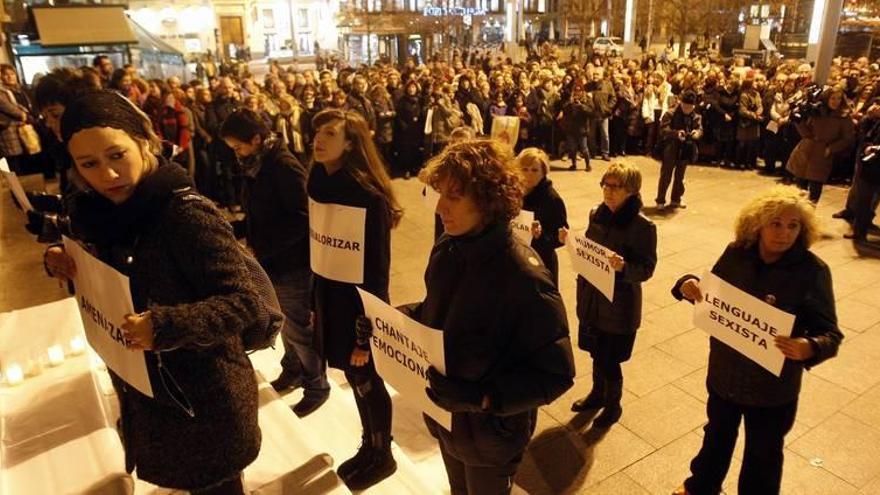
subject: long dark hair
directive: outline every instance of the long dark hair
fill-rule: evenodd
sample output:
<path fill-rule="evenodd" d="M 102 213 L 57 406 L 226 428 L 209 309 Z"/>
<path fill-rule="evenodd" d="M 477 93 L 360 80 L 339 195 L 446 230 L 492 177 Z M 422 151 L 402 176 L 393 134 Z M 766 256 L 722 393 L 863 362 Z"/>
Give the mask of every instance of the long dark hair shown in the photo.
<path fill-rule="evenodd" d="M 351 149 L 344 152 L 341 158 L 344 167 L 364 189 L 385 198 L 388 204 L 388 214 L 392 227 L 396 227 L 403 215 L 403 209 L 397 200 L 391 185 L 391 181 L 382 158 L 373 141 L 367 122 L 359 113 L 340 109 L 331 108 L 322 111 L 315 115 L 312 121 L 312 128 L 317 130 L 322 126 L 331 122 L 340 121 L 344 122 L 345 137 L 351 144 Z"/>

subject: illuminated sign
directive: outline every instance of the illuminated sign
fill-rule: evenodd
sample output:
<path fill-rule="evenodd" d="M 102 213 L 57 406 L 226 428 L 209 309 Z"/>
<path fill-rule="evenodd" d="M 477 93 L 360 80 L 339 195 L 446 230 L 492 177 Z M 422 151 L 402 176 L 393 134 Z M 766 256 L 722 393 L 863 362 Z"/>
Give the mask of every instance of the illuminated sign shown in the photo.
<path fill-rule="evenodd" d="M 471 7 L 444 7 L 427 5 L 423 8 L 423 16 L 475 16 L 486 15 L 487 13 L 486 9 Z"/>

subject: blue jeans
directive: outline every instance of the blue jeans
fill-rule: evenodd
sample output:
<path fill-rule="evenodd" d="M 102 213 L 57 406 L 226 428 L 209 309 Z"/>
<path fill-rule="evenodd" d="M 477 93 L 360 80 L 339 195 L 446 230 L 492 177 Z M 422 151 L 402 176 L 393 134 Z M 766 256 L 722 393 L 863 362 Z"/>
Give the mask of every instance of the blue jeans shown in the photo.
<path fill-rule="evenodd" d="M 590 154 L 588 146 L 587 136 L 568 134 L 570 135 L 566 135 L 566 146 L 573 166 L 576 166 L 577 160 L 577 155 L 579 151 L 582 153 L 585 158 L 587 165 L 589 165 L 590 158 Z"/>
<path fill-rule="evenodd" d="M 601 155 L 608 155 L 610 146 L 609 133 L 609 118 L 602 118 L 597 121 L 598 135 L 598 147 Z"/>
<path fill-rule="evenodd" d="M 329 393 L 329 385 L 326 375 L 326 364 L 317 352 L 314 345 L 314 328 L 310 321 L 310 310 L 312 274 L 308 267 L 280 275 L 270 276 L 282 309 L 285 315 L 285 322 L 281 332 L 285 353 L 281 361 L 282 369 L 301 379 L 306 396 L 313 395 L 324 395 Z"/>

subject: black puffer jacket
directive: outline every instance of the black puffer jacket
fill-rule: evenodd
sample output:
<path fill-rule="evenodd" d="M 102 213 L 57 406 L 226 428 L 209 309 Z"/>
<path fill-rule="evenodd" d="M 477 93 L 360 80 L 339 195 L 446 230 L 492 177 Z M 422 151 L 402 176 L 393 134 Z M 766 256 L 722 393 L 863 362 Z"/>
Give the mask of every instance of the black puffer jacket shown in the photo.
<path fill-rule="evenodd" d="M 323 165 L 316 163 L 310 171 L 307 188 L 309 197 L 318 202 L 366 208 L 365 244 L 364 249 L 364 281 L 359 286 L 327 279 L 315 273 L 313 295 L 316 318 L 317 337 L 319 346 L 331 367 L 348 370 L 350 357 L 355 345 L 355 318 L 365 313 L 356 287 L 360 287 L 386 302 L 390 299 L 388 294 L 390 261 L 390 232 L 389 205 L 384 198 L 366 191 L 344 167 L 330 176 Z M 367 367 L 351 368 L 351 370 L 363 372 Z"/>
<path fill-rule="evenodd" d="M 830 271 L 827 265 L 798 242 L 776 262 L 767 264 L 760 258 L 757 246 L 746 248 L 729 245 L 714 266 L 711 272 L 734 286 L 762 300 L 773 303 L 778 309 L 795 315 L 792 337 L 806 337 L 812 344 L 815 356 L 804 363 L 785 359 L 780 378 L 776 376 L 717 339 L 711 338 L 707 381 L 712 390 L 731 402 L 748 406 L 765 407 L 787 404 L 796 400 L 799 394 L 803 369 L 814 366 L 836 355 L 843 335 L 838 329 Z M 673 294 L 677 299 L 682 299 L 680 288 L 685 281 L 697 277 L 693 275 L 685 275 L 674 285 Z"/>
<path fill-rule="evenodd" d="M 493 404 L 489 413 L 453 413 L 451 434 L 427 417 L 428 428 L 459 458 L 470 464 L 497 465 L 508 462 L 522 452 L 534 431 L 537 407 L 551 402 L 572 386 L 575 370 L 568 333 L 566 313 L 562 300 L 547 272 L 531 249 L 514 240 L 508 225 L 493 225 L 475 237 L 442 237 L 433 248 L 425 276 L 427 294 L 423 303 L 405 309 L 417 320 L 428 326 L 443 330 L 447 377 L 481 383 Z"/>
<path fill-rule="evenodd" d="M 272 139 L 266 141 L 264 150 L 243 164 L 245 180 L 242 195 L 242 205 L 246 214 L 247 240 L 259 262 L 270 275 L 279 276 L 294 270 L 309 268 L 308 209 L 308 199 L 306 191 L 306 169 L 290 152 L 281 140 Z"/>
<path fill-rule="evenodd" d="M 652 277 L 657 261 L 656 247 L 657 241 L 656 228 L 652 221 L 639 213 L 642 203 L 638 196 L 631 196 L 616 213 L 603 204 L 592 210 L 586 237 L 612 250 L 624 258 L 625 264 L 623 270 L 615 274 L 614 298 L 613 303 L 581 276 L 577 277 L 577 312 L 581 325 L 587 324 L 604 332 L 614 334 L 633 334 L 639 327 L 641 322 L 642 300 L 641 283 Z"/>
<path fill-rule="evenodd" d="M 94 193 L 82 193 L 70 198 L 70 214 L 74 233 L 104 261 L 129 276 L 134 308 L 138 313 L 150 309 L 155 336 L 154 351 L 145 353 L 155 398 L 145 396 L 111 373 L 120 404 L 127 471 L 137 468 L 139 478 L 161 486 L 185 490 L 199 488 L 234 475 L 253 461 L 260 450 L 261 437 L 257 421 L 258 399 L 254 371 L 242 345 L 241 333 L 256 320 L 257 299 L 231 228 L 209 201 L 172 199 L 172 190 L 193 185 L 183 169 L 167 162 L 141 181 L 131 199 L 118 206 Z"/>
<path fill-rule="evenodd" d="M 561 227 L 568 228 L 566 206 L 549 179 L 544 178 L 538 185 L 523 198 L 523 210 L 534 212 L 536 220 L 540 222 L 542 229 L 542 235 L 538 238 L 533 238 L 531 246 L 539 255 L 550 272 L 554 283 L 558 283 L 558 259 L 555 250 L 560 247 L 558 232 Z"/>

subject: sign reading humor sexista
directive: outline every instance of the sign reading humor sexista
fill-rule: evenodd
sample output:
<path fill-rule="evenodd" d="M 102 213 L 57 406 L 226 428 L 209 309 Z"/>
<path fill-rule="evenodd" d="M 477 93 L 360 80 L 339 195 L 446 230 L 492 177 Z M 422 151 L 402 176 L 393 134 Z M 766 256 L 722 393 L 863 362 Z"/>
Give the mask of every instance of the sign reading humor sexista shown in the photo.
<path fill-rule="evenodd" d="M 309 198 L 310 263 L 313 272 L 328 279 L 346 283 L 361 284 L 364 279 L 364 258 L 366 209 L 329 203 L 320 203 Z"/>
<path fill-rule="evenodd" d="M 608 259 L 616 253 L 606 247 L 587 238 L 582 234 L 577 234 L 571 230 L 567 245 L 574 269 L 605 296 L 608 300 L 613 302 L 615 279 L 615 272 Z"/>
<path fill-rule="evenodd" d="M 706 273 L 699 283 L 703 295 L 703 301 L 695 304 L 694 324 L 722 342 L 731 347 L 775 375 L 780 376 L 785 358 L 782 352 L 774 346 L 774 337 L 779 336 L 791 336 L 795 316 L 778 309 L 751 295 L 737 288 L 711 273 Z"/>

